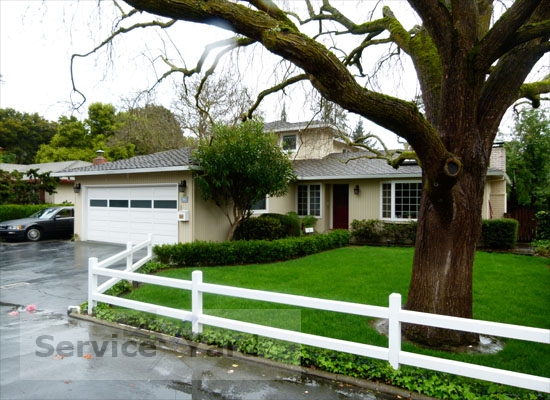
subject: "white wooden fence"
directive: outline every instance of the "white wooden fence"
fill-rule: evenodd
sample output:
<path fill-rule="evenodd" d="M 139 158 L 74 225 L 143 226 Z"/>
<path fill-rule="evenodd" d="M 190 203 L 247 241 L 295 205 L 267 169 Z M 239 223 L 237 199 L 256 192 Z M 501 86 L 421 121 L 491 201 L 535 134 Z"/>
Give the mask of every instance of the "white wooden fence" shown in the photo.
<path fill-rule="evenodd" d="M 134 273 L 136 269 L 152 258 L 152 243 L 150 239 L 134 247 L 129 243 L 126 250 L 98 264 L 97 258 L 89 258 L 88 313 L 90 315 L 97 301 L 192 322 L 193 333 L 201 333 L 203 325 L 207 325 L 338 351 L 379 359 L 387 360 L 395 370 L 401 365 L 407 365 L 469 377 L 523 388 L 541 392 L 550 393 L 550 378 L 531 375 L 402 351 L 401 346 L 401 323 L 410 323 L 488 335 L 550 344 L 550 330 L 499 323 L 415 312 L 402 309 L 401 294 L 390 294 L 389 299 L 389 307 L 384 307 L 314 298 L 211 284 L 203 282 L 201 271 L 193 271 L 191 281 Z M 388 348 L 319 336 L 223 318 L 205 314 L 203 307 L 203 293 L 208 293 L 295 306 L 389 320 Z M 125 299 L 104 294 L 103 293 L 121 279 L 192 291 L 192 310 L 183 310 Z M 133 256 L 135 252 L 146 247 L 148 251 L 146 256 L 133 264 Z M 108 267 L 125 258 L 127 263 L 126 270 L 113 270 Z M 98 285 L 99 276 L 110 277 L 105 283 Z"/>

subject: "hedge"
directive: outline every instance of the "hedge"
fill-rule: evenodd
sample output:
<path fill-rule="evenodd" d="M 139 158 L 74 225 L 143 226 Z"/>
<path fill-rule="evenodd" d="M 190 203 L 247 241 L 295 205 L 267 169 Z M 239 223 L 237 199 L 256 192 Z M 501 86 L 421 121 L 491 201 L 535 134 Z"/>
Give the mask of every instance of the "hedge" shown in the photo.
<path fill-rule="evenodd" d="M 353 220 L 351 224 L 351 233 L 353 241 L 361 243 L 380 244 L 413 245 L 415 241 L 417 224 L 416 221 L 412 221 L 404 223 L 394 223 L 384 222 L 380 220 L 373 219 L 369 220 Z"/>
<path fill-rule="evenodd" d="M 413 221 L 406 223 L 391 223 L 378 220 L 354 220 L 351 224 L 351 233 L 353 242 L 373 244 L 379 244 L 412 245 L 415 241 L 417 223 Z M 513 219 L 496 219 L 492 220 L 484 220 L 482 224 L 482 233 L 478 245 L 483 248 L 498 249 L 510 249 L 515 248 L 517 243 L 518 221 Z"/>
<path fill-rule="evenodd" d="M 267 263 L 287 260 L 345 246 L 349 243 L 350 233 L 346 230 L 335 230 L 331 233 L 281 239 L 272 241 L 260 240 L 221 242 L 212 242 L 198 241 L 191 243 L 185 243 L 158 245 L 154 246 L 154 253 L 159 262 L 174 267 L 218 266 L 263 263 Z"/>
<path fill-rule="evenodd" d="M 517 241 L 519 223 L 516 219 L 506 219 L 483 220 L 482 224 L 482 231 L 479 245 L 484 248 L 497 249 L 511 249 L 516 247 Z"/>
<path fill-rule="evenodd" d="M 44 208 L 56 206 L 55 204 L 36 204 L 32 205 L 0 205 L 0 221 L 4 221 L 25 218 Z"/>

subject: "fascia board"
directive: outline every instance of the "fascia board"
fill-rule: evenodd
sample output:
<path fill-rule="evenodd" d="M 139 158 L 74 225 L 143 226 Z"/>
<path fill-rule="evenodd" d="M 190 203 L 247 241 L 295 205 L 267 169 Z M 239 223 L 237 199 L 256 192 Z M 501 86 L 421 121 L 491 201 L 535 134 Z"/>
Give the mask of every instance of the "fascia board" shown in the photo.
<path fill-rule="evenodd" d="M 175 167 L 155 168 L 144 168 L 124 169 L 108 170 L 86 171 L 63 172 L 51 174 L 51 176 L 58 177 L 65 176 L 88 176 L 111 175 L 126 174 L 149 173 L 187 171 L 201 170 L 198 168 L 192 168 L 185 166 L 173 166 Z"/>
<path fill-rule="evenodd" d="M 410 179 L 408 178 L 417 179 L 421 179 L 421 174 L 381 174 L 379 175 L 355 175 L 333 176 L 306 176 L 308 177 L 301 176 L 297 176 L 297 180 L 302 181 L 309 181 L 332 180 L 350 180 L 373 179 Z"/>

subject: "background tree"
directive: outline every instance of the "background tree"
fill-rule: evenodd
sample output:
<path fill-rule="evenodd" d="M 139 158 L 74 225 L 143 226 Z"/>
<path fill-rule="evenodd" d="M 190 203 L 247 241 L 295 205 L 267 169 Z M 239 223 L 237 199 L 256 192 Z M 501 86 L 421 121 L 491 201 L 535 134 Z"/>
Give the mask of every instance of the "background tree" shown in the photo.
<path fill-rule="evenodd" d="M 283 196 L 288 190 L 288 186 L 294 175 L 290 160 L 280 151 L 276 135 L 265 133 L 263 129 L 263 123 L 252 120 L 234 126 L 221 124 L 214 125 L 211 139 L 203 139 L 194 154 L 194 158 L 201 169 L 197 171 L 196 181 L 205 199 L 213 201 L 225 214 L 230 225 L 228 240 L 231 240 L 236 228 L 241 221 L 250 217 L 253 205 L 267 196 Z"/>
<path fill-rule="evenodd" d="M 509 209 L 513 210 L 519 206 L 525 206 L 532 207 L 538 210 L 550 210 L 550 109 L 524 109 L 515 115 L 515 125 L 513 135 L 513 139 L 505 144 L 507 159 L 507 173 L 511 180 L 509 202 Z"/>
<path fill-rule="evenodd" d="M 56 132 L 56 123 L 48 121 L 37 114 L 22 113 L 10 108 L 6 109 L 0 109 L 0 147 L 4 148 L 2 157 L 7 157 L 11 154 L 16 156 L 14 157 L 6 158 L 6 162 L 21 164 L 30 164 L 34 162 L 35 155 L 41 145 L 49 142 Z"/>
<path fill-rule="evenodd" d="M 537 74 L 541 81 L 527 80 L 536 64 L 550 49 L 550 0 L 519 0 L 504 3 L 485 0 L 444 1 L 438 0 L 408 0 L 410 17 L 419 19 L 420 24 L 407 29 L 387 5 L 381 11 L 369 8 L 379 2 L 366 2 L 340 11 L 327 0 L 317 3 L 305 1 L 300 9 L 297 2 L 212 0 L 208 2 L 200 0 L 124 0 L 131 7 L 162 18 L 148 24 L 157 27 L 169 26 L 178 20 L 214 25 L 236 33 L 235 37 L 208 47 L 194 69 L 178 68 L 169 63 L 165 76 L 183 71 L 188 75 L 200 71 L 209 52 L 216 48 L 218 59 L 233 49 L 244 49 L 253 44 L 262 46 L 274 55 L 296 66 L 281 81 L 260 93 L 284 90 L 294 83 L 308 80 L 324 98 L 393 132 L 411 145 L 423 170 L 423 187 L 412 275 L 406 309 L 472 318 L 472 273 L 476 244 L 480 234 L 484 188 L 493 141 L 505 112 L 516 100 L 525 97 L 536 107 L 540 105 L 540 94 L 550 91 L 550 75 Z M 402 65 L 410 65 L 416 74 L 423 106 L 380 85 L 375 89 L 366 68 L 368 63 L 379 56 L 378 46 L 384 46 L 387 61 L 398 55 L 403 57 Z M 409 338 L 435 346 L 473 343 L 478 340 L 477 335 L 418 326 L 407 326 L 406 331 Z M 133 21 L 141 13 L 125 10 L 111 38 L 148 25 L 141 20 Z M 392 165 L 398 166 L 404 159 L 403 154 L 393 153 Z M 374 72 L 380 71 L 384 64 L 378 64 Z"/>
<path fill-rule="evenodd" d="M 0 170 L 0 204 L 38 204 L 42 203 L 41 196 L 43 192 L 50 194 L 55 193 L 59 182 L 59 178 L 50 176 L 50 172 L 42 173 L 38 173 L 38 169 L 31 169 L 24 173 L 16 171 L 9 172 Z"/>
<path fill-rule="evenodd" d="M 151 154 L 157 152 L 191 146 L 195 145 L 195 140 L 184 137 L 179 123 L 174 114 L 164 106 L 148 104 L 143 107 L 132 108 L 120 114 L 120 118 L 123 122 L 122 126 L 117 130 L 107 142 L 109 147 L 115 147 L 132 143 L 135 147 L 134 154 L 139 155 Z"/>
<path fill-rule="evenodd" d="M 177 87 L 178 99 L 174 104 L 181 127 L 199 140 L 209 136 L 214 123 L 235 124 L 241 120 L 253 103 L 249 91 L 234 74 L 227 73 L 208 79 L 211 74 L 201 77 L 196 76 L 185 79 L 182 85 Z"/>
<path fill-rule="evenodd" d="M 134 155 L 134 145 L 128 142 L 115 144 L 111 146 L 107 146 L 107 140 L 123 125 L 113 105 L 108 104 L 94 103 L 89 106 L 88 117 L 83 122 L 72 116 L 68 117 L 64 116 L 60 117 L 57 126 L 57 131 L 48 144 L 41 145 L 35 157 L 35 162 L 40 163 L 75 160 L 92 161 L 96 156 L 96 150 L 103 150 L 107 158 L 112 161 L 118 159 L 129 158 Z"/>

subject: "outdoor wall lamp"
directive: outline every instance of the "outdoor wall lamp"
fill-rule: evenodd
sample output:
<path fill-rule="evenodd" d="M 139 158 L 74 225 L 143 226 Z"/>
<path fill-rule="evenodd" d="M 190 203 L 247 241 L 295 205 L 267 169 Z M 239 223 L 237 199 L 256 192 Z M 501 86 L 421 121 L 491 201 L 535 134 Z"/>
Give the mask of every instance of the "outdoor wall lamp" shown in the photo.
<path fill-rule="evenodd" d="M 186 185 L 186 180 L 182 180 L 178 185 L 178 188 L 179 192 L 184 193 L 186 191 L 187 183 Z"/>
<path fill-rule="evenodd" d="M 357 195 L 358 195 L 360 191 L 359 184 L 358 186 L 357 184 L 353 190 L 354 194 Z"/>
<path fill-rule="evenodd" d="M 75 183 L 73 187 L 74 193 L 79 193 L 81 189 L 81 184 L 79 183 Z"/>

